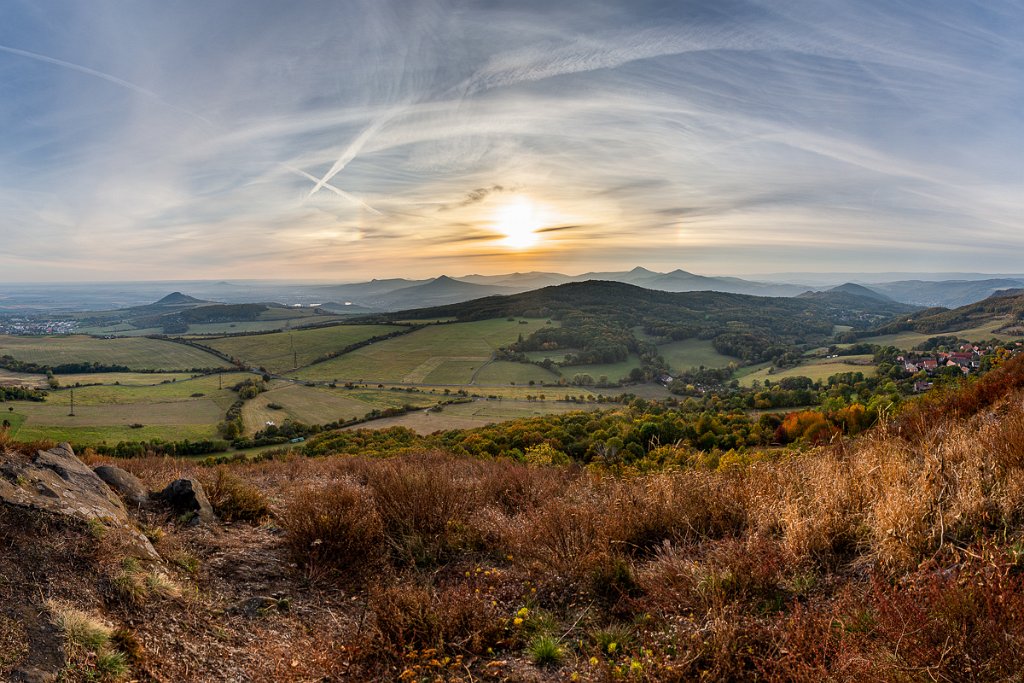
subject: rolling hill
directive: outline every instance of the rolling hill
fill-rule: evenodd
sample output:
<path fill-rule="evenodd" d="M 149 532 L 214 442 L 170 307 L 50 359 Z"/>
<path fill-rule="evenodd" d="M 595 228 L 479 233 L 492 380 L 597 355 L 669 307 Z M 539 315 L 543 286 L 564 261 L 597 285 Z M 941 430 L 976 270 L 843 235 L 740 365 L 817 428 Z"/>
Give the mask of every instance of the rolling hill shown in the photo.
<path fill-rule="evenodd" d="M 582 364 L 618 362 L 637 352 L 649 367 L 658 365 L 651 343 L 639 340 L 635 332 L 639 327 L 648 338 L 672 341 L 694 338 L 711 340 L 717 352 L 750 361 L 760 361 L 781 356 L 796 347 L 826 343 L 833 339 L 835 324 L 865 330 L 897 315 L 912 313 L 913 307 L 842 292 L 821 292 L 799 297 L 764 297 L 718 292 L 691 292 L 677 293 L 651 290 L 619 282 L 591 281 L 560 285 L 508 296 L 491 296 L 468 302 L 385 315 L 381 320 L 451 318 L 462 321 L 513 317 L 550 317 L 561 322 L 561 326 L 541 328 L 513 347 L 521 352 L 572 348 L 575 361 Z"/>
<path fill-rule="evenodd" d="M 1024 326 L 1024 292 L 1018 289 L 1013 289 L 998 292 L 983 300 L 953 309 L 937 308 L 927 309 L 877 328 L 874 334 L 889 334 L 906 331 L 934 334 L 951 333 L 1001 323 L 1007 328 Z"/>

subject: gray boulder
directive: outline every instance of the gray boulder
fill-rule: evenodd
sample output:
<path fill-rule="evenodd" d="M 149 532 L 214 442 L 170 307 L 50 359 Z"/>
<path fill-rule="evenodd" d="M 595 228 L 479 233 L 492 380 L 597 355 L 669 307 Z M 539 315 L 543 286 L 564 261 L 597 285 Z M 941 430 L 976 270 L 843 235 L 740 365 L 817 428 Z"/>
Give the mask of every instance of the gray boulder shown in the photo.
<path fill-rule="evenodd" d="M 156 560 L 160 558 L 149 541 L 135 526 L 122 502 L 94 472 L 77 458 L 69 444 L 63 443 L 52 449 L 38 452 L 35 456 L 9 452 L 0 452 L 0 504 L 50 513 L 76 519 L 88 523 L 101 522 L 105 527 L 122 529 L 132 541 L 131 551 L 141 559 Z"/>
<path fill-rule="evenodd" d="M 148 491 L 139 479 L 132 474 L 116 466 L 110 465 L 100 465 L 93 469 L 94 473 L 116 493 L 120 496 L 123 502 L 134 507 L 148 506 L 150 500 Z"/>
<path fill-rule="evenodd" d="M 205 523 L 211 523 L 215 521 L 216 517 L 200 482 L 192 479 L 179 479 L 172 482 L 162 491 L 161 496 L 173 510 L 178 515 L 194 513 L 199 520 Z"/>

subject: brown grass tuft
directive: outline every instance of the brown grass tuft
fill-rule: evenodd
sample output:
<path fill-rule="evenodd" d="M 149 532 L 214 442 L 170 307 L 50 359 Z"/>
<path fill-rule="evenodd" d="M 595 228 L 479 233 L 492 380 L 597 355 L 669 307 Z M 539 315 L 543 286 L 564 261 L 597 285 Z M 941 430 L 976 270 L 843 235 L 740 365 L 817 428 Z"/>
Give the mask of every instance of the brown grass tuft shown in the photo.
<path fill-rule="evenodd" d="M 312 578 L 351 576 L 361 576 L 380 565 L 384 543 L 384 529 L 370 493 L 362 486 L 347 480 L 342 480 L 326 486 L 309 486 L 295 490 L 279 521 L 285 532 L 285 545 L 291 556 Z"/>

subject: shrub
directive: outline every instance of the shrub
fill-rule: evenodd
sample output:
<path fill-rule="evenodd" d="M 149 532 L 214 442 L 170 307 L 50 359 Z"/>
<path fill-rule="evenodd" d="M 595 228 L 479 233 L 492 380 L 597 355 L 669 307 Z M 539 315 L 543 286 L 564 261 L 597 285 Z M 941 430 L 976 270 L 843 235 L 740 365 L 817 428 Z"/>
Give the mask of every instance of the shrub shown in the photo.
<path fill-rule="evenodd" d="M 279 521 L 285 532 L 285 544 L 292 557 L 312 578 L 349 573 L 359 576 L 379 565 L 385 539 L 384 528 L 371 496 L 365 488 L 348 480 L 341 480 L 327 486 L 305 488 L 294 491 Z"/>
<path fill-rule="evenodd" d="M 456 532 L 474 506 L 477 497 L 475 483 L 466 477 L 459 462 L 434 454 L 406 457 L 378 463 L 366 472 L 367 486 L 371 489 L 387 542 L 397 563 L 413 565 L 434 565 L 450 554 L 460 540 Z"/>
<path fill-rule="evenodd" d="M 226 521 L 243 521 L 258 522 L 270 516 L 271 512 L 268 502 L 262 492 L 254 486 L 232 474 L 224 467 L 218 467 L 213 478 L 204 482 L 204 488 L 212 506 L 220 517 Z"/>
<path fill-rule="evenodd" d="M 386 656 L 396 656 L 411 650 L 435 649 L 444 652 L 481 655 L 488 649 L 497 647 L 504 634 L 505 621 L 493 602 L 463 584 L 440 589 L 424 587 L 408 581 L 397 585 L 373 587 L 369 596 L 369 608 L 376 618 L 371 653 Z"/>
<path fill-rule="evenodd" d="M 588 578 L 595 568 L 606 562 L 609 554 L 608 538 L 602 525 L 602 515 L 604 511 L 601 499 L 591 491 L 581 486 L 561 498 L 553 498 L 540 507 L 519 516 L 512 540 L 516 554 L 536 561 L 545 569 L 561 575 L 579 580 Z"/>

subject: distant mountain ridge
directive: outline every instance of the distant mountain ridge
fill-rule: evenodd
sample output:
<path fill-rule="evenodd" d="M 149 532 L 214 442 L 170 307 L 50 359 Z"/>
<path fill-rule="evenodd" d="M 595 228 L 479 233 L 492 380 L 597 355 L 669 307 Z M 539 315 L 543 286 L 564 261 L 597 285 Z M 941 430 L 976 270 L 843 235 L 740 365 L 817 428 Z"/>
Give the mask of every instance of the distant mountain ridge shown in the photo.
<path fill-rule="evenodd" d="M 527 292 L 545 287 L 596 280 L 626 283 L 652 290 L 672 292 L 711 291 L 759 296 L 796 296 L 805 291 L 805 287 L 787 284 L 755 282 L 731 277 L 713 277 L 698 275 L 679 269 L 666 273 L 658 273 L 639 266 L 627 271 L 589 272 L 575 276 L 546 272 L 532 272 L 497 275 L 470 275 L 462 277 L 443 276 L 426 280 L 388 279 L 342 285 L 325 285 L 318 288 L 327 298 L 336 301 L 345 301 L 363 308 L 384 312 L 459 303 L 493 295 L 508 295 Z"/>
<path fill-rule="evenodd" d="M 154 311 L 220 302 L 227 304 L 280 301 L 288 305 L 336 302 L 347 309 L 382 312 L 464 301 L 500 293 L 505 294 L 530 291 L 544 287 L 596 279 L 628 283 L 650 289 L 673 292 L 714 291 L 762 296 L 796 297 L 807 291 L 821 291 L 838 287 L 865 297 L 865 289 L 898 302 L 925 307 L 956 307 L 979 301 L 1001 290 L 1024 288 L 1024 276 L 1004 275 L 986 277 L 969 272 L 956 279 L 940 280 L 941 274 L 930 275 L 935 279 L 897 279 L 882 281 L 872 274 L 837 273 L 832 281 L 824 273 L 805 280 L 782 281 L 780 276 L 757 276 L 764 279 L 700 275 L 681 269 L 660 273 L 641 267 L 620 271 L 594 271 L 573 275 L 544 271 L 517 272 L 491 275 L 442 276 L 438 278 L 383 278 L 340 284 L 274 280 L 134 282 L 73 284 L 8 284 L 0 294 L 0 312 L 84 311 L 93 312 L 153 307 Z M 414 289 L 437 281 L 423 290 Z M 892 273 L 893 278 L 908 274 Z"/>
<path fill-rule="evenodd" d="M 1024 287 L 1024 279 L 1008 278 L 996 278 L 983 280 L 963 280 L 929 281 L 911 280 L 873 284 L 869 288 L 892 299 L 921 306 L 955 308 L 980 301 L 1001 290 L 1012 289 Z"/>

